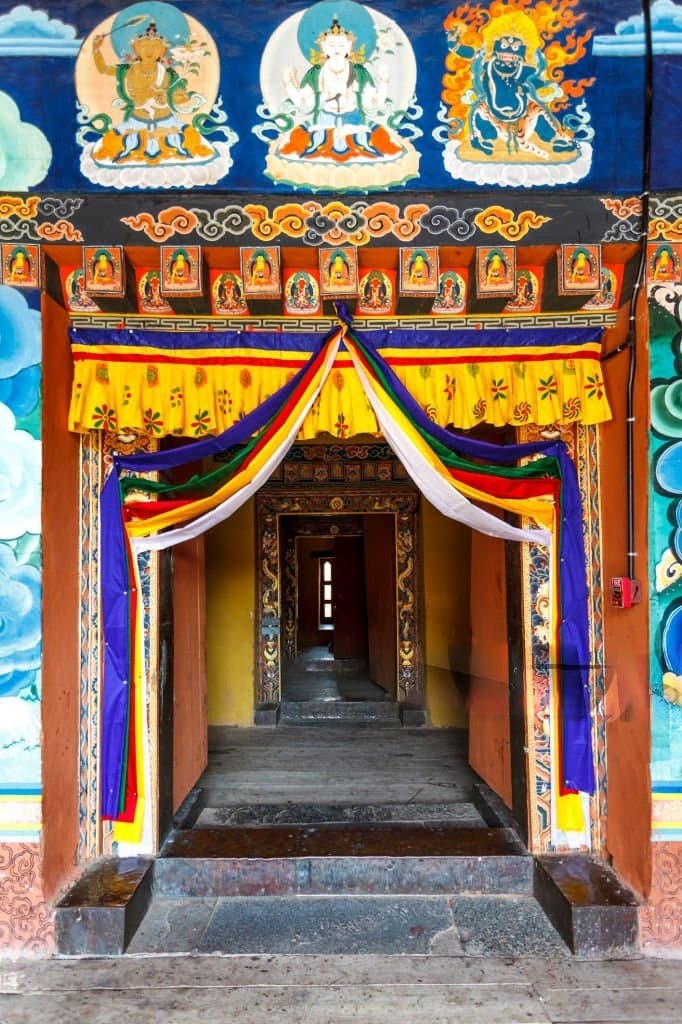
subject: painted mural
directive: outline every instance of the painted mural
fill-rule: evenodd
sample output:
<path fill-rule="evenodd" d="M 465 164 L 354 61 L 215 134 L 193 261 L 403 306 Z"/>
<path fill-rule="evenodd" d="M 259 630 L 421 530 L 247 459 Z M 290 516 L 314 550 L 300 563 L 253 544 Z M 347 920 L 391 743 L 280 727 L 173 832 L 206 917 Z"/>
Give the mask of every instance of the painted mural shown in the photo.
<path fill-rule="evenodd" d="M 594 131 L 584 95 L 595 80 L 568 77 L 566 70 L 584 58 L 592 31 L 575 32 L 576 23 L 585 19 L 584 13 L 576 14 L 573 0 L 530 7 L 521 3 L 466 4 L 450 14 L 445 22 L 449 50 L 443 82 L 441 117 L 448 126 L 444 157 L 445 167 L 454 177 L 482 184 L 534 186 L 577 182 L 586 176 L 591 166 Z"/>
<path fill-rule="evenodd" d="M 17 289 L 0 285 L 0 603 L 2 622 L 0 641 L 0 834 L 3 839 L 35 839 L 40 827 L 41 762 L 40 757 L 41 571 L 40 541 L 41 529 L 40 375 L 41 341 L 40 315 Z"/>
<path fill-rule="evenodd" d="M 226 176 L 233 162 L 229 151 L 238 138 L 228 126 L 218 93 L 220 70 L 216 43 L 199 23 L 170 4 L 147 0 L 126 8 L 97 25 L 85 40 L 76 63 L 79 132 L 76 140 L 82 149 L 81 173 L 95 184 L 118 188 L 169 188 L 213 184 Z"/>
<path fill-rule="evenodd" d="M 415 98 L 417 70 L 414 52 L 405 33 L 392 19 L 352 0 L 322 0 L 306 10 L 291 16 L 274 32 L 263 53 L 260 72 L 264 101 L 258 112 L 265 118 L 254 130 L 266 142 L 269 133 L 275 133 L 267 154 L 266 173 L 273 181 L 314 189 L 369 191 L 402 184 L 418 176 L 419 155 L 411 141 L 423 133 L 413 122 L 422 114 Z"/>
<path fill-rule="evenodd" d="M 682 287 L 674 284 L 654 284 L 651 288 L 650 316 L 651 324 L 651 451 L 653 470 L 653 490 L 650 503 L 651 615 L 652 642 L 650 671 L 651 675 L 653 838 L 660 841 L 682 838 L 682 657 L 682 348 Z"/>
<path fill-rule="evenodd" d="M 0 16 L 0 56 L 3 60 L 0 143 L 6 162 L 0 171 L 0 188 L 19 191 L 41 184 L 49 190 L 180 189 L 222 188 L 229 191 L 362 193 L 406 188 L 572 188 L 628 194 L 640 191 L 642 173 L 645 51 L 641 5 L 634 0 L 616 0 L 608 6 L 593 0 L 484 0 L 455 6 L 451 0 L 418 6 L 407 0 L 378 0 L 374 3 L 292 0 L 285 6 L 252 0 L 246 17 L 234 6 L 140 0 L 130 5 L 103 0 L 96 5 L 56 0 L 38 7 L 21 4 Z M 673 145 L 682 83 L 681 7 L 670 0 L 657 0 L 651 5 L 656 103 L 652 188 L 675 188 L 678 179 Z M 8 145 L 20 136 L 26 145 Z"/>

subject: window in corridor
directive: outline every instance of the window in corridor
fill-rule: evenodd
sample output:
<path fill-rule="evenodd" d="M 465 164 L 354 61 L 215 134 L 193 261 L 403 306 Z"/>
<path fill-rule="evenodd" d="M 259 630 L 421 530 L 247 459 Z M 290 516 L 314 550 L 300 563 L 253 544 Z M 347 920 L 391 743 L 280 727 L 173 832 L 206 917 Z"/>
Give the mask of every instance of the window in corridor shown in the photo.
<path fill-rule="evenodd" d="M 334 592 L 334 561 L 332 557 L 326 556 L 319 559 L 319 626 L 329 626 L 333 625 Z"/>

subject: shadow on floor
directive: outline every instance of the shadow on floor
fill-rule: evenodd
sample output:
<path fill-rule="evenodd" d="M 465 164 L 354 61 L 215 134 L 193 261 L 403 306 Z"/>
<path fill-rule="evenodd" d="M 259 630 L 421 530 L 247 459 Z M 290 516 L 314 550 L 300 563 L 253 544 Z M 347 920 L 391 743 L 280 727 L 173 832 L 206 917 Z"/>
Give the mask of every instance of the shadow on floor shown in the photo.
<path fill-rule="evenodd" d="M 337 660 L 327 646 L 311 646 L 302 650 L 296 658 L 289 661 L 283 668 L 282 695 L 285 701 L 299 702 L 304 701 L 334 702 L 347 701 L 384 701 L 390 699 L 386 691 L 371 680 L 367 662 L 361 659 Z"/>

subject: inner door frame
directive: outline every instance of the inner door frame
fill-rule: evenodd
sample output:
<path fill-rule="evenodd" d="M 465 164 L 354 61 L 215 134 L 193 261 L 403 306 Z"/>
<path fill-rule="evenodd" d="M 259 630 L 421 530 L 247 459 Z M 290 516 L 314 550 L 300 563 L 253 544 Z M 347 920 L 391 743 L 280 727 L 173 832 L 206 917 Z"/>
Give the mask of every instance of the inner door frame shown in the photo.
<path fill-rule="evenodd" d="M 266 486 L 256 494 L 256 548 L 258 564 L 256 606 L 256 683 L 255 724 L 275 724 L 281 697 L 284 632 L 282 627 L 284 611 L 283 600 L 286 559 L 280 555 L 280 515 L 325 515 L 337 517 L 345 515 L 393 514 L 396 522 L 396 538 L 397 698 L 403 720 L 415 725 L 426 724 L 422 627 L 419 604 L 418 548 L 416 519 L 419 497 L 417 489 L 405 487 L 378 492 L 361 490 L 339 493 L 338 488 L 293 491 L 269 490 Z"/>

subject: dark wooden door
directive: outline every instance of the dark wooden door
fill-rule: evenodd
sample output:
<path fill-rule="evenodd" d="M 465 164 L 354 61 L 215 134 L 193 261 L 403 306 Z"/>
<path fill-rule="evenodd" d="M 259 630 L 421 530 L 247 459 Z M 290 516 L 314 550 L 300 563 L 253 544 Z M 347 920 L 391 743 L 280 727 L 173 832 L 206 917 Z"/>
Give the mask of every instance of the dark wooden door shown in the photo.
<path fill-rule="evenodd" d="M 342 537 L 335 538 L 334 549 L 335 554 L 334 567 L 335 582 L 334 587 L 335 600 L 334 617 L 334 653 L 336 659 L 367 658 L 367 627 L 363 541 L 361 536 Z"/>
<path fill-rule="evenodd" d="M 394 697 L 397 687 L 396 562 L 395 516 L 391 514 L 371 514 L 363 516 L 365 573 L 366 585 L 369 676 L 372 680 Z"/>

